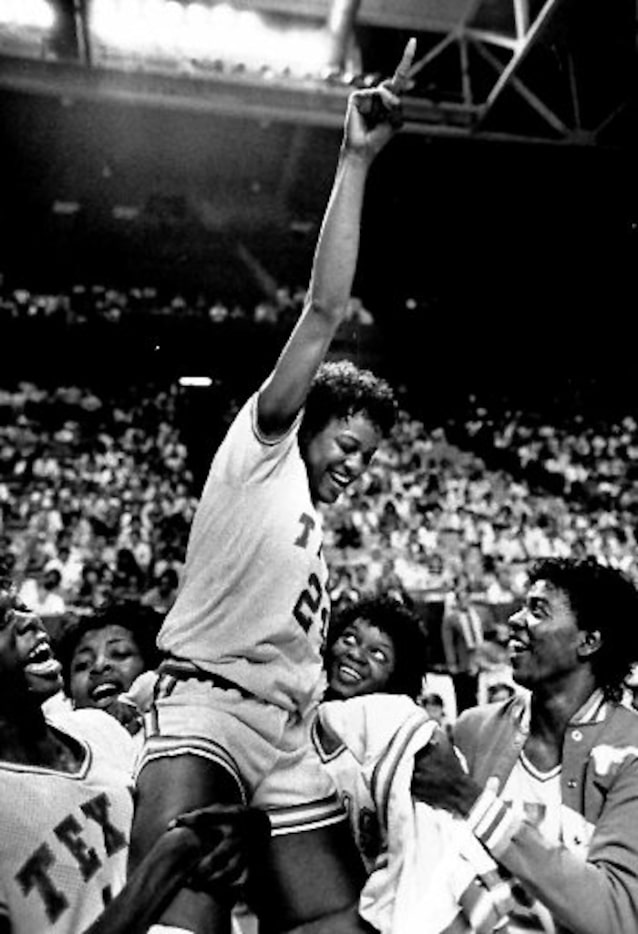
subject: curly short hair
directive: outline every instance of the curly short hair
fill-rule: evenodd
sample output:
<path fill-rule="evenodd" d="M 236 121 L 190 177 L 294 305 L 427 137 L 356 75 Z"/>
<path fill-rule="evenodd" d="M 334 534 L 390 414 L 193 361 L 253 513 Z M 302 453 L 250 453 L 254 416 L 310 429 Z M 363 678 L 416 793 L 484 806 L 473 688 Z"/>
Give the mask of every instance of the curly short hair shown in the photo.
<path fill-rule="evenodd" d="M 385 633 L 392 641 L 395 652 L 395 667 L 383 692 L 398 694 L 405 694 L 414 699 L 421 693 L 426 666 L 426 641 L 416 616 L 405 605 L 395 598 L 388 596 L 363 598 L 337 612 L 330 623 L 324 656 L 324 664 L 328 668 L 334 645 L 346 628 L 360 618 Z"/>
<path fill-rule="evenodd" d="M 594 558 L 548 558 L 537 561 L 532 567 L 529 577 L 530 584 L 540 580 L 547 581 L 566 594 L 579 628 L 589 632 L 599 631 L 602 645 L 592 657 L 592 667 L 596 680 L 608 700 L 619 701 L 622 696 L 623 684 L 638 656 L 638 590 L 632 581 L 618 569 L 602 564 Z"/>
<path fill-rule="evenodd" d="M 395 422 L 398 408 L 393 390 L 387 382 L 367 369 L 360 368 L 348 360 L 323 362 L 314 378 L 306 400 L 299 436 L 309 440 L 325 427 L 332 418 L 344 419 L 360 412 L 366 415 L 384 437 L 389 433 Z"/>
<path fill-rule="evenodd" d="M 157 667 L 162 657 L 156 643 L 157 636 L 163 617 L 156 611 L 133 600 L 122 600 L 113 602 L 80 619 L 64 631 L 56 648 L 56 654 L 62 666 L 62 673 L 65 690 L 69 695 L 71 667 L 74 654 L 81 640 L 86 633 L 103 629 L 110 625 L 118 625 L 129 631 L 134 639 L 147 671 Z"/>

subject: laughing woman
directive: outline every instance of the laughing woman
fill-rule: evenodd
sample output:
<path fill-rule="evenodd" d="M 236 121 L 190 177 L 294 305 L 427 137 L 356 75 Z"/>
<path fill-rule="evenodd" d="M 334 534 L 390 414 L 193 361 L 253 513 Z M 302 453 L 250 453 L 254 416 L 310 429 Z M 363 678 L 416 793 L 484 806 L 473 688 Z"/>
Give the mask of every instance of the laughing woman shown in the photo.
<path fill-rule="evenodd" d="M 0 934 L 41 934 L 47 930 L 63 934 L 143 934 L 184 884 L 231 886 L 243 874 L 243 855 L 267 837 L 266 816 L 253 810 L 215 807 L 184 815 L 164 830 L 145 859 L 127 879 L 128 844 L 133 813 L 132 776 L 134 743 L 123 728 L 111 717 L 98 710 L 78 710 L 57 721 L 44 715 L 43 703 L 61 689 L 61 669 L 41 620 L 22 603 L 10 581 L 0 577 L 0 842 Z"/>
<path fill-rule="evenodd" d="M 65 691 L 75 709 L 94 708 L 101 709 L 114 716 L 132 733 L 138 732 L 141 718 L 128 693 L 134 685 L 141 690 L 142 675 L 147 672 L 149 679 L 154 680 L 154 672 L 160 657 L 155 641 L 162 617 L 154 611 L 130 600 L 111 605 L 83 619 L 66 633 L 57 650 L 62 666 Z"/>

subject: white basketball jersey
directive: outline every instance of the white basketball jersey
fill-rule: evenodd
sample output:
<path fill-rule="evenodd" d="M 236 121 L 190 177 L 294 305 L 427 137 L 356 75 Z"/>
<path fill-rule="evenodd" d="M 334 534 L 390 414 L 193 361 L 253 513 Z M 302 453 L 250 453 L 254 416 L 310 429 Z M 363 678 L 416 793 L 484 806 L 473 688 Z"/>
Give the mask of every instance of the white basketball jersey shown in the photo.
<path fill-rule="evenodd" d="M 376 805 L 372 797 L 368 772 L 372 770 L 380 776 L 386 774 L 380 765 L 394 755 L 397 738 L 402 743 L 407 725 L 427 720 L 427 715 L 410 698 L 401 695 L 373 694 L 344 700 L 324 702 L 320 706 L 318 716 L 324 728 L 338 743 L 330 751 L 324 747 L 318 729 L 313 730 L 313 741 L 323 763 L 335 783 L 348 814 L 354 837 L 369 873 L 373 870 L 387 847 L 387 836 L 378 815 Z"/>
<path fill-rule="evenodd" d="M 298 447 L 297 434 L 301 415 L 284 437 L 271 442 L 259 437 L 256 420 L 257 394 L 250 398 L 235 419 L 214 458 L 192 526 L 180 592 L 160 631 L 159 644 L 162 650 L 229 679 L 255 695 L 288 710 L 303 709 L 318 699 L 324 688 L 321 653 L 328 617 L 327 570 L 322 550 L 322 523 L 310 497 L 307 473 Z"/>
<path fill-rule="evenodd" d="M 93 922 L 124 885 L 133 807 L 131 771 L 133 749 L 130 736 L 112 717 L 101 711 L 86 710 L 66 715 L 61 730 L 77 739 L 85 750 L 84 762 L 79 772 L 72 774 L 0 761 L 0 810 L 2 825 L 0 836 L 0 915 L 10 919 L 12 934 L 79 934 Z"/>

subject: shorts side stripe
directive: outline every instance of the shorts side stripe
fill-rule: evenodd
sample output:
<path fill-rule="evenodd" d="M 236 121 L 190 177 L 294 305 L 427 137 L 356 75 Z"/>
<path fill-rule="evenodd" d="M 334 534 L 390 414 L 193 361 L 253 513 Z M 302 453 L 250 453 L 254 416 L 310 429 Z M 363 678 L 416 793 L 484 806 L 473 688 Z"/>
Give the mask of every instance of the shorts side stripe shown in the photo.
<path fill-rule="evenodd" d="M 240 791 L 243 803 L 247 803 L 247 791 L 242 780 L 240 772 L 234 759 L 224 747 L 218 745 L 211 741 L 201 737 L 173 737 L 151 736 L 146 742 L 139 760 L 136 771 L 136 779 L 146 764 L 152 761 L 164 758 L 171 758 L 183 755 L 192 755 L 204 758 L 221 766 L 234 779 L 235 783 Z"/>
<path fill-rule="evenodd" d="M 304 832 L 338 824 L 347 821 L 347 815 L 337 795 L 334 794 L 326 798 L 311 803 L 281 808 L 268 808 L 267 812 L 270 819 L 273 836 Z"/>

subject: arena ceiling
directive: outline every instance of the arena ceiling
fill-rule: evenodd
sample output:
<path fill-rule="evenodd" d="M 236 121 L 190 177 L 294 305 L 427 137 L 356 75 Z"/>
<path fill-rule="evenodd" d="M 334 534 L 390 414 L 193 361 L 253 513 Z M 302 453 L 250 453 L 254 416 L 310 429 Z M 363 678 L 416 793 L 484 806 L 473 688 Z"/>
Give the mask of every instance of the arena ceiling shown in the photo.
<path fill-rule="evenodd" d="M 23 278 L 41 273 L 81 277 L 119 275 L 129 280 L 186 276 L 219 288 L 225 274 L 231 291 L 250 282 L 254 294 L 270 290 L 276 281 L 304 283 L 339 144 L 339 130 L 352 81 L 369 82 L 392 69 L 408 36 L 417 35 L 418 48 L 403 134 L 375 168 L 364 230 L 363 261 L 370 271 L 370 292 L 387 296 L 400 280 L 403 299 L 419 290 L 431 302 L 452 289 L 474 289 L 484 303 L 494 297 L 504 310 L 524 292 L 530 302 L 569 294 L 577 281 L 585 291 L 591 276 L 619 291 L 636 252 L 636 2 L 581 0 L 391 0 L 241 0 L 236 6 L 259 11 L 274 20 L 326 24 L 332 16 L 354 14 L 340 70 L 311 80 L 235 67 L 177 67 L 170 59 L 140 65 L 90 43 L 74 58 L 35 51 L 23 40 L 18 54 L 0 28 L 0 98 L 2 133 L 0 194 L 6 219 L 0 245 L 4 269 L 17 268 Z"/>
<path fill-rule="evenodd" d="M 341 61 L 326 80 L 300 80 L 276 72 L 258 72 L 239 60 L 232 69 L 216 69 L 192 56 L 187 63 L 167 54 L 147 57 L 121 52 L 92 35 L 88 13 L 75 55 L 52 56 L 53 41 L 15 43 L 15 30 L 0 30 L 0 50 L 24 53 L 3 55 L 0 62 L 0 88 L 42 94 L 145 104 L 152 106 L 274 119 L 317 126 L 340 126 L 349 77 L 370 78 L 388 73 L 409 34 L 418 37 L 418 51 L 412 72 L 415 85 L 406 106 L 407 132 L 576 145 L 622 145 L 631 135 L 635 116 L 636 38 L 636 0 L 617 0 L 603 7 L 594 0 L 395 0 L 390 4 L 381 0 L 236 0 L 234 6 L 260 12 L 282 25 L 311 23 L 343 28 Z"/>

